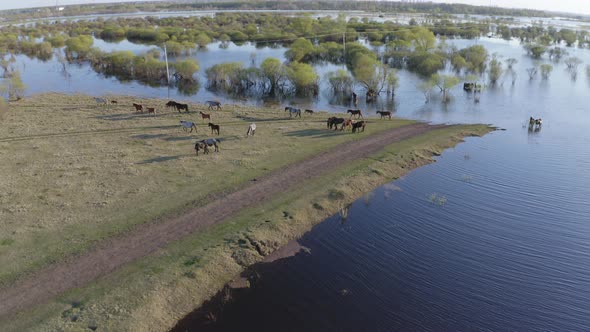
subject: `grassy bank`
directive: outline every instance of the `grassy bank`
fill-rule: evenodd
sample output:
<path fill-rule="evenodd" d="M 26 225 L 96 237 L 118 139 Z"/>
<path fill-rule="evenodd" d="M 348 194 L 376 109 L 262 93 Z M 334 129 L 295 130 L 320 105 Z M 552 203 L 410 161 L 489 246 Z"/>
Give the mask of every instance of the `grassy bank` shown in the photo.
<path fill-rule="evenodd" d="M 365 137 L 370 133 L 356 135 L 327 132 L 323 121 L 325 114 L 302 120 L 288 120 L 279 110 L 229 106 L 214 115 L 213 122 L 222 124 L 222 153 L 197 158 L 192 155 L 192 145 L 196 137 L 205 137 L 202 124 L 197 135 L 182 132 L 177 125 L 179 119 L 196 119 L 195 115 L 179 115 L 169 111 L 155 117 L 132 114 L 129 106 L 133 100 L 120 97 L 118 106 L 96 106 L 90 97 L 47 95 L 28 100 L 12 109 L 0 132 L 5 171 L 0 176 L 3 207 L 0 224 L 0 234 L 9 234 L 7 244 L 0 247 L 0 265 L 5 285 L 41 266 L 87 249 L 100 240 L 153 220 L 200 204 L 207 195 L 241 185 L 251 179 L 344 142 Z M 491 130 L 485 126 L 455 126 L 438 130 L 391 145 L 378 155 L 341 166 L 335 172 L 307 182 L 204 232 L 185 238 L 86 287 L 69 292 L 49 303 L 0 323 L 7 330 L 76 330 L 95 327 L 101 330 L 164 330 L 212 295 L 247 266 L 255 262 L 372 189 L 433 160 L 432 156 L 461 141 L 464 136 L 483 135 Z M 368 131 L 373 132 L 411 123 L 403 120 L 372 120 Z M 244 140 L 245 127 L 251 120 L 257 123 L 258 131 L 254 139 Z M 164 101 L 152 100 L 144 104 L 163 105 Z"/>

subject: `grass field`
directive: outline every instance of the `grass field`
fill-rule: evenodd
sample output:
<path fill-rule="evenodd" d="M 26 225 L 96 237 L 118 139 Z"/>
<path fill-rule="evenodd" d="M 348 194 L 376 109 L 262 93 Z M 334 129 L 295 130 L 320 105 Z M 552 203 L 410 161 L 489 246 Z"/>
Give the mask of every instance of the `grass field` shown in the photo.
<path fill-rule="evenodd" d="M 221 152 L 194 157 L 194 140 L 211 136 L 194 110 L 205 110 L 204 106 L 191 105 L 192 114 L 187 115 L 165 110 L 156 116 L 133 114 L 130 103 L 139 101 L 117 96 L 118 106 L 99 106 L 88 96 L 43 95 L 22 101 L 14 105 L 3 121 L 0 131 L 0 204 L 0 280 L 4 286 L 41 267 L 89 249 L 98 241 L 126 231 L 141 223 L 152 222 L 207 202 L 206 197 L 235 187 L 270 171 L 329 149 L 337 144 L 362 138 L 371 133 L 411 123 L 405 120 L 371 120 L 365 134 L 335 133 L 325 129 L 326 113 L 295 120 L 285 118 L 286 114 L 278 110 L 227 105 L 222 112 L 213 112 L 213 122 L 221 125 Z M 297 237 L 356 198 L 378 186 L 432 160 L 432 156 L 457 143 L 465 136 L 486 134 L 491 128 L 476 125 L 448 127 L 391 145 L 379 155 L 342 166 L 336 171 L 301 185 L 204 232 L 194 234 L 85 287 L 71 291 L 46 304 L 0 323 L 7 330 L 61 330 L 74 331 L 95 327 L 105 330 L 155 331 L 168 329 L 180 318 L 211 296 L 243 269 L 292 239 Z M 198 134 L 183 132 L 178 124 L 180 119 L 199 122 Z M 247 140 L 244 136 L 247 126 L 252 121 L 258 125 L 256 136 Z M 164 100 L 143 100 L 144 104 L 163 110 Z"/>
<path fill-rule="evenodd" d="M 0 177 L 0 285 L 5 286 L 16 279 L 47 264 L 86 250 L 99 240 L 125 231 L 138 224 L 151 221 L 205 203 L 208 195 L 229 189 L 267 172 L 327 149 L 339 143 L 360 138 L 368 134 L 333 133 L 325 129 L 325 113 L 293 120 L 280 110 L 245 107 L 226 106 L 223 111 L 213 111 L 212 122 L 221 125 L 221 152 L 195 157 L 193 147 L 195 140 L 210 137 L 210 132 L 196 111 L 201 110 L 208 112 L 203 105 L 190 105 L 191 113 L 181 115 L 164 107 L 165 100 L 139 100 L 116 96 L 117 105 L 99 106 L 90 96 L 38 95 L 37 96 L 14 104 L 3 121 L 0 130 L 0 155 L 2 159 Z M 410 123 L 402 120 L 382 121 L 373 120 L 367 132 L 373 132 Z M 160 112 L 156 116 L 133 113 L 131 102 L 141 102 L 147 106 L 155 106 Z M 198 122 L 198 133 L 189 134 L 180 129 L 180 119 Z M 253 120 L 258 127 L 255 137 L 247 140 L 244 136 L 248 125 Z"/>

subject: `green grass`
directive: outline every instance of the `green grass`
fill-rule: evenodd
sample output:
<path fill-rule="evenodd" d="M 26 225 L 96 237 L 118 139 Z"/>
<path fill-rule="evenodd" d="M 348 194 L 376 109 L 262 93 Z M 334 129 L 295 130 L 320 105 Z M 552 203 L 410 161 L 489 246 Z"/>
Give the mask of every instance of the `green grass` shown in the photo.
<path fill-rule="evenodd" d="M 91 97 L 78 95 L 44 94 L 11 104 L 0 128 L 0 157 L 4 161 L 0 178 L 0 234 L 9 234 L 10 244 L 0 246 L 0 288 L 47 265 L 88 250 L 99 241 L 130 230 L 142 223 L 157 221 L 203 203 L 209 195 L 233 189 L 257 177 L 340 144 L 366 137 L 369 133 L 355 134 L 328 131 L 325 126 L 326 113 L 290 120 L 284 111 L 273 109 L 227 105 L 222 112 L 213 111 L 212 122 L 221 125 L 221 152 L 195 157 L 193 148 L 194 140 L 210 137 L 210 133 L 196 111 L 208 112 L 203 105 L 190 104 L 191 114 L 181 114 L 164 108 L 165 100 L 146 100 L 112 95 L 118 105 L 98 106 Z M 367 131 L 371 133 L 411 123 L 406 120 L 371 120 Z M 132 113 L 132 102 L 140 102 L 147 106 L 155 106 L 159 112 L 157 117 Z M 180 119 L 199 122 L 198 133 L 189 134 L 179 128 Z M 255 138 L 244 138 L 249 122 L 256 122 L 258 127 Z"/>
<path fill-rule="evenodd" d="M 239 215 L 198 234 L 194 234 L 171 245 L 157 253 L 128 265 L 118 271 L 83 288 L 72 290 L 47 304 L 20 314 L 6 322 L 0 322 L 7 330 L 61 330 L 72 331 L 84 329 L 93 324 L 102 330 L 166 330 L 182 317 L 211 296 L 247 266 L 262 259 L 266 255 L 290 240 L 299 237 L 313 226 L 379 185 L 402 176 L 412 169 L 431 162 L 433 156 L 441 153 L 443 149 L 453 146 L 465 136 L 486 134 L 490 129 L 485 126 L 455 126 L 434 131 L 390 145 L 382 153 L 341 166 L 335 171 L 302 184 L 293 189 L 255 207 L 242 211 Z"/>

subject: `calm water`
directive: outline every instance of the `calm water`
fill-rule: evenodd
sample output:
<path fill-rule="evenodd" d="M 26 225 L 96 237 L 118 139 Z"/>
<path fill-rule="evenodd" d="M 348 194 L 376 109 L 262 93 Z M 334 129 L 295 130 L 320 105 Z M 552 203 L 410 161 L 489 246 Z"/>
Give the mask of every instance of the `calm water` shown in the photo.
<path fill-rule="evenodd" d="M 438 158 L 436 163 L 416 170 L 404 178 L 382 187 L 351 205 L 346 221 L 336 215 L 317 226 L 299 241 L 311 251 L 255 268 L 259 277 L 252 280 L 253 288 L 235 293 L 234 301 L 220 308 L 215 304 L 203 309 L 215 312 L 218 321 L 212 323 L 201 315 L 189 316 L 176 330 L 213 331 L 252 330 L 263 331 L 590 331 L 590 133 L 590 107 L 587 100 L 590 85 L 581 68 L 575 82 L 562 65 L 557 65 L 549 81 L 529 80 L 524 70 L 532 64 L 519 47 L 502 41 L 479 41 L 504 56 L 519 58 L 517 84 L 512 86 L 509 79 L 501 86 L 486 90 L 478 104 L 461 91 L 454 91 L 455 101 L 444 108 L 437 100 L 425 105 L 421 96 L 415 92 L 416 77 L 403 73 L 396 99 L 397 115 L 436 122 L 490 123 L 506 129 L 481 138 L 472 138 Z M 545 124 L 539 132 L 530 132 L 522 126 L 530 115 L 543 118 Z M 589 64 L 588 52 L 579 50 L 570 50 Z M 457 41 L 460 46 L 473 42 Z"/>
<path fill-rule="evenodd" d="M 184 322 L 189 330 L 332 331 L 590 331 L 590 129 L 589 82 L 581 66 L 576 80 L 558 63 L 549 81 L 529 80 L 525 70 L 533 64 L 518 45 L 499 40 L 482 39 L 478 41 L 453 41 L 458 47 L 479 43 L 504 56 L 517 58 L 518 81 L 512 86 L 509 79 L 495 88 L 487 88 L 478 104 L 459 87 L 452 92 L 455 100 L 444 106 L 435 98 L 428 105 L 416 87 L 420 80 L 411 73 L 400 71 L 400 85 L 393 103 L 384 96 L 377 108 L 393 109 L 398 116 L 440 123 L 489 123 L 506 129 L 481 138 L 469 138 L 466 143 L 444 153 L 436 163 L 416 170 L 404 178 L 379 189 L 352 205 L 345 223 L 336 216 L 315 227 L 300 242 L 312 251 L 258 267 L 259 278 L 221 311 L 215 324 L 204 324 L 200 317 Z M 19 62 L 30 93 L 50 91 L 79 92 L 95 95 L 114 93 L 135 95 L 139 97 L 162 97 L 198 101 L 214 98 L 224 99 L 202 87 L 196 96 L 180 96 L 173 90 L 146 87 L 136 83 L 102 78 L 86 66 L 69 66 L 70 77 L 65 81 L 56 61 L 41 62 L 20 56 Z M 267 56 L 282 58 L 284 49 L 246 46 L 221 49 L 212 45 L 208 51 L 195 53 L 202 66 L 201 72 L 218 60 L 248 62 L 255 51 L 258 64 Z M 323 90 L 318 99 L 285 101 L 307 107 L 336 111 L 347 107 L 333 103 Z M 524 125 L 529 116 L 544 118 L 543 128 L 537 132 L 528 132 Z M 590 64 L 590 52 L 570 48 L 570 52 Z M 104 44 L 102 48 L 121 47 L 141 52 L 143 46 Z M 318 67 L 319 71 L 332 70 L 338 66 Z"/>

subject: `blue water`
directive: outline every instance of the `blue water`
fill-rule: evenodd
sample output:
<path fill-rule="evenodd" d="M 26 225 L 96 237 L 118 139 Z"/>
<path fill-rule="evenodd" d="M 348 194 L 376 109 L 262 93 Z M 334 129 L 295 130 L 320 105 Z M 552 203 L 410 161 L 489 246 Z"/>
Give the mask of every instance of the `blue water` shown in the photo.
<path fill-rule="evenodd" d="M 505 58 L 516 57 L 518 77 L 514 86 L 509 78 L 502 79 L 499 85 L 485 89 L 479 104 L 459 87 L 452 90 L 452 102 L 443 105 L 435 92 L 429 104 L 417 89 L 419 78 L 405 71 L 400 71 L 400 86 L 393 101 L 383 95 L 377 107 L 394 110 L 397 116 L 439 123 L 488 123 L 505 129 L 480 138 L 468 138 L 465 143 L 447 151 L 434 164 L 421 168 L 354 203 L 345 222 L 336 216 L 320 224 L 299 241 L 312 251 L 257 268 L 260 278 L 217 313 L 217 323 L 205 322 L 199 317 L 186 321 L 189 330 L 334 331 L 590 331 L 590 105 L 588 101 L 589 81 L 582 65 L 575 80 L 562 64 L 556 64 L 550 80 L 528 79 L 526 71 L 534 63 L 517 44 L 492 39 L 450 41 L 459 47 L 480 43 Z M 202 87 L 195 96 L 183 96 L 166 88 L 146 87 L 136 82 L 122 82 L 96 74 L 87 66 L 69 65 L 67 80 L 55 61 L 42 62 L 19 56 L 17 60 L 30 93 L 53 91 L 100 95 L 112 93 L 196 101 L 214 98 L 233 102 Z M 212 45 L 194 55 L 201 63 L 201 80 L 205 69 L 218 61 L 242 61 L 249 64 L 253 51 L 258 64 L 268 55 L 283 59 L 284 49 L 231 45 L 227 50 Z M 346 106 L 332 103 L 326 92 L 326 83 L 322 81 L 322 91 L 317 99 L 284 100 L 305 107 L 340 112 Z M 543 118 L 544 124 L 540 131 L 528 131 L 525 124 L 530 116 Z M 590 64 L 589 50 L 569 49 L 570 53 Z M 142 46 L 124 44 L 100 46 L 143 51 Z M 240 101 L 260 105 L 259 99 Z M 337 67 L 316 67 L 323 72 Z"/>
<path fill-rule="evenodd" d="M 251 280 L 253 288 L 237 292 L 233 301 L 219 308 L 210 305 L 202 309 L 215 312 L 217 319 L 213 322 L 196 313 L 183 321 L 176 330 L 221 331 L 246 330 L 269 331 L 590 331 L 590 124 L 590 106 L 587 98 L 590 84 L 581 67 L 576 81 L 562 64 L 556 64 L 550 80 L 528 79 L 525 69 L 533 64 L 517 45 L 501 41 L 478 41 L 504 55 L 517 58 L 519 77 L 513 87 L 510 79 L 483 92 L 480 103 L 475 103 L 472 96 L 457 89 L 453 91 L 454 100 L 446 106 L 436 99 L 426 104 L 416 89 L 417 78 L 404 72 L 396 98 L 396 115 L 440 123 L 490 123 L 505 129 L 480 138 L 472 138 L 437 157 L 437 162 L 414 171 L 405 177 L 384 186 L 351 205 L 346 221 L 337 215 L 318 225 L 299 241 L 310 253 L 302 252 L 293 257 L 256 267 L 258 277 Z M 528 131 L 525 124 L 529 116 L 543 118 L 544 124 L 540 131 Z M 588 50 L 570 50 L 588 63 Z M 458 41 L 461 47 L 470 42 Z"/>

